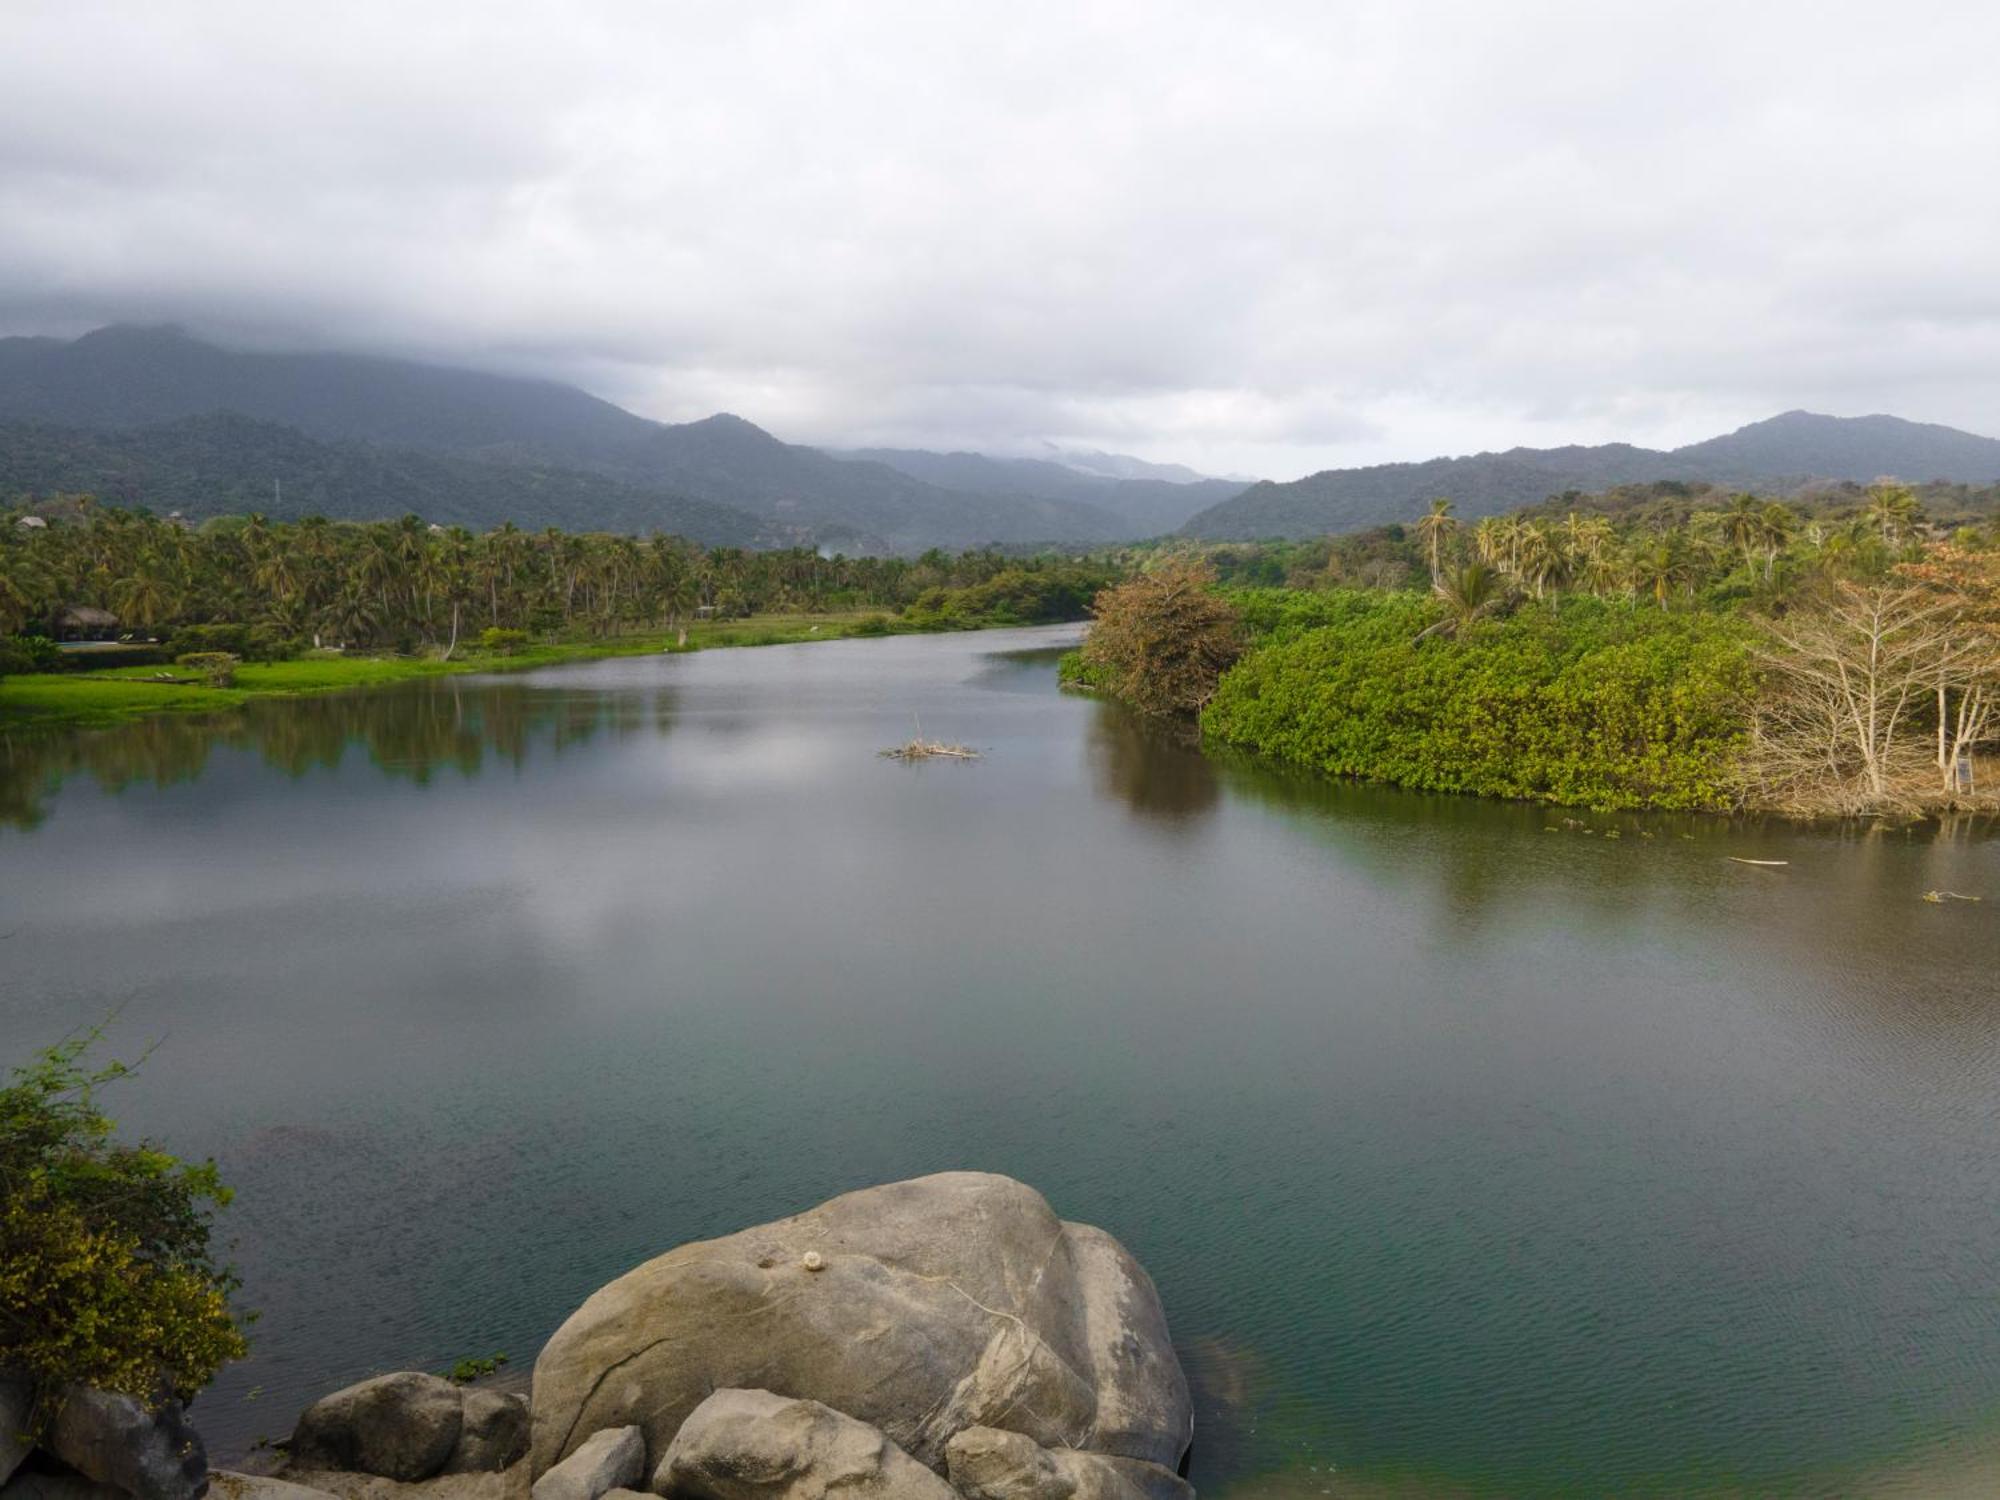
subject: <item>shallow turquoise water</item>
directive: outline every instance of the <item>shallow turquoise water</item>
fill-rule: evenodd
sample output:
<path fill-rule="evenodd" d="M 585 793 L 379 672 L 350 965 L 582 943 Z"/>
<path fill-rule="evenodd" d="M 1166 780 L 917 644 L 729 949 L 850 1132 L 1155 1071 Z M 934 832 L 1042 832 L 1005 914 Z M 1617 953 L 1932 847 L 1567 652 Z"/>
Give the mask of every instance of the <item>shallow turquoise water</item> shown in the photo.
<path fill-rule="evenodd" d="M 189 1153 L 214 1153 L 241 1192 L 228 1222 L 259 1322 L 254 1353 L 196 1407 L 218 1449 L 285 1432 L 304 1398 L 370 1371 L 508 1350 L 522 1363 L 587 1291 L 661 1248 L 794 1210 L 851 1186 L 953 1166 L 1009 1171 L 1125 1239 L 1153 1271 L 1202 1398 L 1193 1475 L 1208 1491 L 1251 1479 L 1307 1494 L 1915 1495 L 1992 1448 L 2000 1417 L 2000 844 L 1978 832 L 1841 835 L 1695 820 L 1610 820 L 1313 783 L 1203 760 L 1101 704 L 1057 693 L 1047 632 L 841 642 L 637 660 L 255 708 L 222 727 L 158 721 L 76 741 L 8 743 L 0 779 L 0 1050 L 8 1059 L 110 1012 L 122 1051 L 160 1042 L 119 1112 Z M 982 746 L 981 762 L 898 766 L 874 753 L 908 735 L 914 712 L 928 734 Z M 1985 904 L 1922 902 L 1935 888 L 1988 894 Z M 1790 860 L 1782 872 L 1729 864 L 1726 855 Z"/>

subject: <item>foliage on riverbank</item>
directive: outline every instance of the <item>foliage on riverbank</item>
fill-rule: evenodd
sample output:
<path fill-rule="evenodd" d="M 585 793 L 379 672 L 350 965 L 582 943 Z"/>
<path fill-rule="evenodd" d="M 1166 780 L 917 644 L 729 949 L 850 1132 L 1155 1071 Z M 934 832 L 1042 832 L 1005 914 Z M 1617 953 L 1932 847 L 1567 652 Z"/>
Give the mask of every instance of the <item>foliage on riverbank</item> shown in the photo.
<path fill-rule="evenodd" d="M 1253 647 L 1219 682 L 1199 721 L 1210 739 L 1320 771 L 1415 787 L 1612 808 L 1754 806 L 1798 814 L 1910 813 L 1993 806 L 1999 776 L 1989 756 L 2000 728 L 2000 530 L 1976 524 L 1951 530 L 1926 518 L 1913 490 L 1885 482 L 1857 495 L 1850 509 L 1800 510 L 1744 495 L 1719 508 L 1573 508 L 1559 520 L 1541 509 L 1461 527 L 1444 499 L 1413 527 L 1323 542 L 1173 550 L 1143 565 L 1161 573 L 1207 566 L 1238 582 L 1217 592 L 1240 615 Z M 1088 645 L 1064 679 L 1142 701 L 1118 673 L 1090 670 Z M 1146 673 L 1180 649 L 1165 626 L 1126 653 Z M 1352 584 L 1357 551 L 1375 588 Z M 1284 579 L 1280 587 L 1242 587 L 1260 578 Z"/>
<path fill-rule="evenodd" d="M 570 661 L 741 645 L 785 644 L 884 633 L 879 613 L 853 612 L 835 615 L 774 615 L 692 623 L 685 642 L 658 632 L 531 644 L 504 652 L 462 650 L 447 661 L 429 656 L 377 656 L 319 653 L 277 662 L 246 662 L 236 667 L 233 687 L 212 688 L 200 672 L 181 668 L 126 668 L 0 678 L 0 729 L 49 729 L 105 727 L 152 714 L 226 710 L 258 698 L 304 696 L 462 673 L 516 671 Z"/>
<path fill-rule="evenodd" d="M 98 1103 L 98 1092 L 130 1071 L 118 1063 L 92 1069 L 83 1061 L 96 1033 L 85 1032 L 45 1052 L 0 1091 L 0 1365 L 27 1372 L 44 1400 L 77 1382 L 150 1400 L 164 1392 L 189 1397 L 209 1382 L 222 1364 L 245 1354 L 247 1345 L 227 1303 L 237 1281 L 209 1250 L 213 1212 L 230 1201 L 212 1162 L 186 1163 L 148 1143 L 120 1145 Z"/>
<path fill-rule="evenodd" d="M 1746 734 L 1745 706 L 1751 686 L 1751 633 L 1738 622 L 1699 616 L 1646 614 L 1586 599 L 1482 623 L 1453 639 L 1417 638 L 1437 620 L 1436 607 L 1415 594 L 1315 595 L 1326 623 L 1299 629 L 1301 611 L 1280 601 L 1269 612 L 1295 627 L 1291 635 L 1251 654 L 1224 678 L 1201 720 L 1204 733 L 1221 742 L 1330 774 L 1367 778 L 1424 790 L 1473 793 L 1596 807 L 1721 808 L 1741 796 L 1737 764 Z"/>
<path fill-rule="evenodd" d="M 415 654 L 427 647 L 451 651 L 486 629 L 522 629 L 538 640 L 677 629 L 693 619 L 739 619 L 755 613 L 906 612 L 924 628 L 1082 618 L 1090 597 L 1116 574 L 1107 564 L 1058 556 L 1010 556 L 989 550 L 902 557 L 824 557 L 809 549 L 762 552 L 698 548 L 677 537 L 521 531 L 509 525 L 484 534 L 425 525 L 416 517 L 364 524 L 226 517 L 193 530 L 175 520 L 99 507 L 87 497 L 71 497 L 33 525 L 0 524 L 0 634 L 58 634 L 77 611 L 103 611 L 123 633 L 163 639 L 172 652 L 225 649 L 246 657 L 283 658 L 316 644 Z"/>
<path fill-rule="evenodd" d="M 1218 680 L 1243 650 L 1242 625 L 1234 606 L 1213 591 L 1214 573 L 1198 563 L 1169 563 L 1098 594 L 1094 622 L 1080 655 L 1093 680 L 1143 713 L 1159 716 L 1197 715 L 1214 694 Z"/>

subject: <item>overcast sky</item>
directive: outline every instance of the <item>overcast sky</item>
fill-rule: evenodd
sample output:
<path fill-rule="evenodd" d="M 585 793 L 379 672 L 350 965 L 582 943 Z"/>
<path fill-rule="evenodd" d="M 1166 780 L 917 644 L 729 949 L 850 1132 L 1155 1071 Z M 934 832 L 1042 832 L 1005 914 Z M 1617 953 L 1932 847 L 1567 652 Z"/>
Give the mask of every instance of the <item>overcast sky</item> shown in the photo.
<path fill-rule="evenodd" d="M 1027 449 L 1048 441 L 1264 475 L 1533 442 L 1693 440 L 1789 408 L 1894 413 L 2000 435 L 2000 4 L 1413 4 L 916 3 L 671 5 L 655 0 L 337 0 L 0 0 L 0 332 L 75 332 L 112 320 L 174 320 L 240 341 L 335 345 L 559 376 L 664 420 L 730 409 L 797 441 Z"/>

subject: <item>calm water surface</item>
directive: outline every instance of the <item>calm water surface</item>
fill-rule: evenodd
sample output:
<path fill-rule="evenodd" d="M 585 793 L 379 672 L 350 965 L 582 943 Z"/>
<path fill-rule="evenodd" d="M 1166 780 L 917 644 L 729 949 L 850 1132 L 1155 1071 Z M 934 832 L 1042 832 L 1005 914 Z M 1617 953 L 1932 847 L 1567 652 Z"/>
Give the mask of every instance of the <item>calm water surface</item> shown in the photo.
<path fill-rule="evenodd" d="M 1203 761 L 1102 704 L 1058 694 L 1050 647 L 1074 632 L 1040 631 L 709 652 L 274 705 L 217 725 L 159 721 L 75 741 L 5 743 L 0 772 L 0 1061 L 112 1013 L 120 1052 L 160 1043 L 116 1113 L 225 1169 L 257 1350 L 196 1407 L 221 1451 L 285 1432 L 306 1397 L 370 1372 L 509 1350 L 520 1363 L 590 1290 L 649 1255 L 875 1182 L 955 1166 L 1010 1172 L 1126 1240 L 1155 1274 L 1201 1398 L 1193 1477 L 1206 1489 L 1341 1495 L 1993 1495 L 2000 1474 L 2000 844 L 1978 832 L 1859 835 L 1591 817 L 1324 785 Z M 983 747 L 980 763 L 892 764 L 875 753 L 909 734 L 916 713 L 926 733 Z M 1987 895 L 1985 904 L 1923 902 L 1933 888 Z"/>

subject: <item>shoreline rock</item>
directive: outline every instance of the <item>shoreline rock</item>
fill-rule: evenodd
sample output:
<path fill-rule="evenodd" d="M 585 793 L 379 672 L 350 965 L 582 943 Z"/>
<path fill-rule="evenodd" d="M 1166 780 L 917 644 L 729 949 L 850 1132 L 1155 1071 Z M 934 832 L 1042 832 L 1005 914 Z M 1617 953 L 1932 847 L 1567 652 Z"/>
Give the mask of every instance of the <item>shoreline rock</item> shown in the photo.
<path fill-rule="evenodd" d="M 1151 1279 L 1109 1234 L 1061 1221 L 1035 1190 L 1006 1177 L 960 1171 L 859 1190 L 787 1219 L 672 1250 L 599 1289 L 550 1338 L 534 1369 L 532 1465 L 541 1474 L 600 1427 L 640 1426 L 655 1466 L 694 1407 L 718 1388 L 748 1388 L 813 1400 L 877 1427 L 920 1463 L 942 1474 L 946 1442 L 968 1426 L 1017 1430 L 1043 1446 L 1092 1449 L 1176 1467 L 1191 1438 L 1192 1406 Z"/>
<path fill-rule="evenodd" d="M 531 1400 L 413 1370 L 377 1376 L 314 1400 L 299 1417 L 284 1463 L 273 1476 L 209 1469 L 200 1440 L 174 1401 L 150 1405 L 96 1390 L 70 1391 L 38 1450 L 0 1446 L 0 1500 L 353 1500 L 976 1500 L 1195 1500 L 1177 1471 L 1192 1438 L 1192 1404 L 1155 1287 L 1140 1264 L 1104 1230 L 1060 1220 L 1037 1191 L 1007 1177 L 958 1171 L 851 1192 L 789 1218 L 668 1251 L 599 1289 L 555 1332 L 534 1365 Z M 29 1413 L 27 1384 L 0 1378 L 0 1414 L 18 1431 Z"/>

